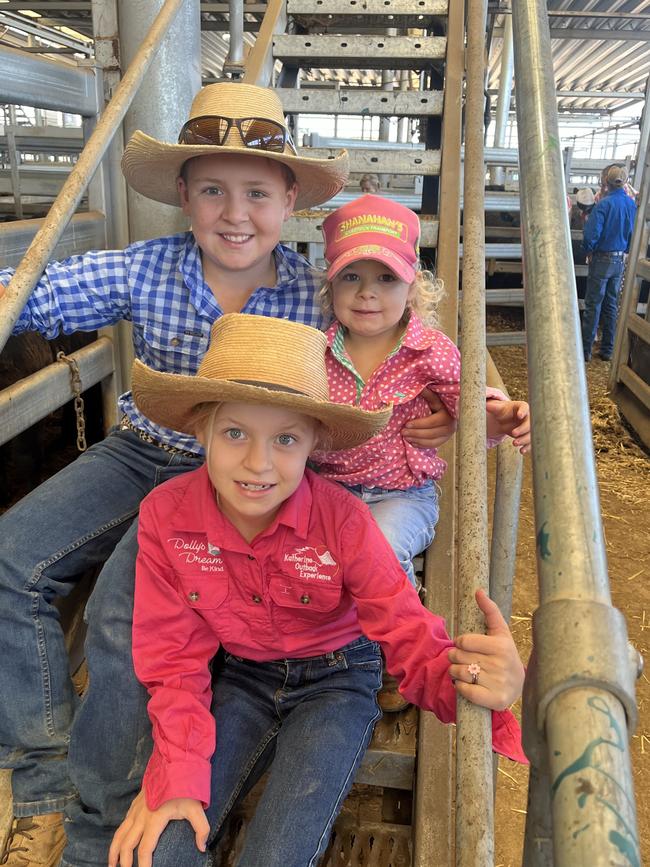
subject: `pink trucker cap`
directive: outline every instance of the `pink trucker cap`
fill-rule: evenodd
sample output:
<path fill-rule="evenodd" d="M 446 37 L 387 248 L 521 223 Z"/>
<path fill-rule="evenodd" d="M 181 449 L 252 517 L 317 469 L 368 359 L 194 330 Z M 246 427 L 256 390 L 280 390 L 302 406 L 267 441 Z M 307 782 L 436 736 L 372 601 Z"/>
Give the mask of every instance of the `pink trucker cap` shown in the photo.
<path fill-rule="evenodd" d="M 380 196 L 367 194 L 336 210 L 325 219 L 322 226 L 325 244 L 325 258 L 329 264 L 327 274 L 330 280 L 345 267 L 353 262 L 365 259 L 376 260 L 386 265 L 402 280 L 411 283 L 415 276 L 418 260 L 420 229 L 419 219 L 414 212 L 398 203 Z"/>

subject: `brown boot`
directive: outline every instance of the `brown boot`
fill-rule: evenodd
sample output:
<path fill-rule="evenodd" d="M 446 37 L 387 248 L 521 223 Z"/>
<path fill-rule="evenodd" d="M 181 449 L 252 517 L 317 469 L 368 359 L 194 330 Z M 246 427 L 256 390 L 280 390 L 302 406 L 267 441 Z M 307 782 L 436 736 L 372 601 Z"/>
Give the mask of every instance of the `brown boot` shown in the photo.
<path fill-rule="evenodd" d="M 14 819 L 0 859 L 0 864 L 9 867 L 56 867 L 60 860 L 66 841 L 63 823 L 64 819 L 63 813 L 50 813 L 42 815 Z"/>
<path fill-rule="evenodd" d="M 401 695 L 398 689 L 398 682 L 396 678 L 389 674 L 384 667 L 382 678 L 383 684 L 381 689 L 378 694 L 377 699 L 379 706 L 384 713 L 393 713 L 403 710 L 409 706 L 409 702 Z"/>

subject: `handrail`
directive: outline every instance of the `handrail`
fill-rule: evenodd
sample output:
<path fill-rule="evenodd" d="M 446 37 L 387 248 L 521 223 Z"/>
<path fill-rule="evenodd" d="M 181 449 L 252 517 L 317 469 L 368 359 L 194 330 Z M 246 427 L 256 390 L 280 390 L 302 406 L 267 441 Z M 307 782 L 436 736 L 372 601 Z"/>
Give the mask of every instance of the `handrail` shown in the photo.
<path fill-rule="evenodd" d="M 86 188 L 124 117 L 161 42 L 185 0 L 167 0 L 159 12 L 122 80 L 116 89 L 113 97 L 100 118 L 77 162 L 51 207 L 45 220 L 32 242 L 0 300 L 0 350 L 4 347 L 13 327 L 51 256 L 52 252 L 78 205 Z"/>
<path fill-rule="evenodd" d="M 267 9 L 257 35 L 256 41 L 245 62 L 245 71 L 243 77 L 243 82 L 262 86 L 272 86 L 273 59 L 272 52 L 274 34 L 285 31 L 286 23 L 286 0 L 268 0 Z"/>
<path fill-rule="evenodd" d="M 530 774 L 551 804 L 555 867 L 619 862 L 640 863 L 626 718 L 634 725 L 634 680 L 623 618 L 611 604 L 597 486 L 568 222 L 564 197 L 564 176 L 558 129 L 550 35 L 545 0 L 515 0 L 513 10 L 523 236 L 526 276 L 526 310 L 530 400 L 532 408 L 533 465 L 540 604 L 533 618 L 533 657 L 527 673 L 524 701 L 524 743 L 535 772 Z M 525 865 L 550 864 L 548 849 L 537 844 L 547 831 L 528 822 Z"/>
<path fill-rule="evenodd" d="M 485 166 L 483 155 L 483 116 L 485 65 L 484 50 L 488 0 L 474 0 L 468 6 L 466 63 L 467 67 L 464 197 L 464 245 L 463 294 L 461 311 L 463 360 L 461 371 L 459 450 L 459 536 L 458 629 L 460 633 L 484 631 L 483 618 L 473 597 L 477 588 L 489 591 L 487 527 L 487 479 L 485 395 L 486 369 L 484 184 Z M 457 696 L 456 812 L 456 867 L 490 867 L 494 860 L 494 809 L 490 711 Z"/>

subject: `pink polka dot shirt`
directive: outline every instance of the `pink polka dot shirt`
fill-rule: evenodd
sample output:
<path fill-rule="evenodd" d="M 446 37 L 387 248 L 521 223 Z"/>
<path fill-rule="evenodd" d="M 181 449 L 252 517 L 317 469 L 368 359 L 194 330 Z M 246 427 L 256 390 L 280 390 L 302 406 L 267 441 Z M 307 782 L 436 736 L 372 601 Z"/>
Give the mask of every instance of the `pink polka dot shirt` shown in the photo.
<path fill-rule="evenodd" d="M 408 421 L 429 415 L 429 404 L 419 395 L 425 387 L 437 393 L 452 417 L 457 418 L 460 389 L 460 353 L 455 344 L 442 332 L 427 328 L 417 316 L 412 315 L 400 343 L 365 382 L 355 368 L 344 347 L 344 328 L 336 321 L 327 331 L 328 346 L 326 360 L 331 401 L 353 405 L 369 410 L 375 410 L 392 403 L 393 413 L 386 428 L 366 443 L 350 449 L 332 452 L 320 451 L 310 456 L 323 477 L 346 484 L 400 490 L 422 485 L 429 479 L 437 480 L 443 476 L 447 465 L 434 448 L 418 448 L 408 443 L 402 435 L 402 429 Z M 503 393 L 488 388 L 488 397 L 504 398 Z"/>

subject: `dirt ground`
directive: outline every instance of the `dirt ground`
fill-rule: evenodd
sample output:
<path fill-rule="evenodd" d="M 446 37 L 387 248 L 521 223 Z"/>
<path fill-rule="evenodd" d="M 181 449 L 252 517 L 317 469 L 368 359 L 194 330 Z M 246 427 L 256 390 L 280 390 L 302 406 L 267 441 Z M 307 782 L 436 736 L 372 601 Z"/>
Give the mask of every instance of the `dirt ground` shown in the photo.
<path fill-rule="evenodd" d="M 638 445 L 622 423 L 617 409 L 606 393 L 609 364 L 595 360 L 587 367 L 587 372 L 600 494 L 613 603 L 626 616 L 629 639 L 646 659 L 646 671 L 637 682 L 639 721 L 631 746 L 642 863 L 650 863 L 650 778 L 647 772 L 650 755 L 650 659 L 648 652 L 650 625 L 650 521 L 648 509 L 648 493 L 650 489 L 650 459 Z M 538 604 L 531 460 L 526 458 L 521 505 L 513 611 L 512 630 L 523 658 L 528 659 L 531 646 L 531 614 Z M 522 858 L 527 792 L 527 770 L 510 762 L 502 761 L 499 773 L 496 825 L 497 867 L 520 867 Z M 512 398 L 527 397 L 525 347 L 499 347 L 491 352 Z"/>

